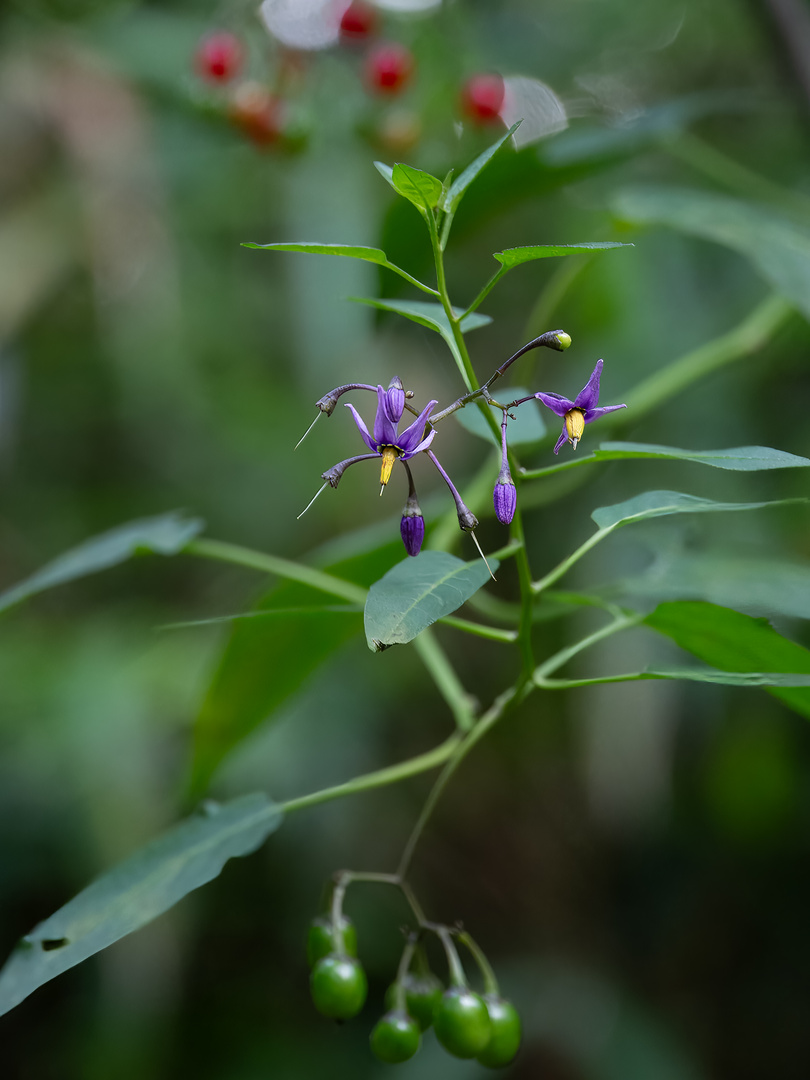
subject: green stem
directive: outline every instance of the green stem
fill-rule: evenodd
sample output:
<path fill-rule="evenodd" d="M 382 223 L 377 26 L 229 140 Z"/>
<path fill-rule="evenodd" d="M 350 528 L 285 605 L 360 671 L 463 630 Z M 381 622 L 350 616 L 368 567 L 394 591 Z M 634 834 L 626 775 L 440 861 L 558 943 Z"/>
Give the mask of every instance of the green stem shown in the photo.
<path fill-rule="evenodd" d="M 281 804 L 281 810 L 288 813 L 367 790 L 388 785 L 435 768 L 448 760 L 462 741 L 462 735 L 455 733 L 444 742 L 432 750 L 400 763 L 355 778 L 349 781 L 296 798 L 287 801 Z"/>
<path fill-rule="evenodd" d="M 792 210 L 806 219 L 810 216 L 810 200 L 798 193 L 773 182 L 734 160 L 689 132 L 684 131 L 662 142 L 663 149 L 677 159 L 691 166 L 712 180 L 746 198 L 772 203 L 782 210 Z"/>
<path fill-rule="evenodd" d="M 631 416 L 621 419 L 626 422 L 635 421 L 697 380 L 728 363 L 748 355 L 763 347 L 794 313 L 794 307 L 780 296 L 772 294 L 762 302 L 737 326 L 730 331 L 688 353 L 636 385 L 626 396 Z"/>
<path fill-rule="evenodd" d="M 397 871 L 402 878 L 406 875 L 416 847 L 427 823 L 444 790 L 455 771 L 467 755 L 498 721 L 514 707 L 524 700 L 533 687 L 532 682 L 523 682 L 502 693 L 490 708 L 456 746 L 452 751 L 431 790 L 405 846 Z"/>
<path fill-rule="evenodd" d="M 474 722 L 474 709 L 473 700 L 461 683 L 454 669 L 431 629 L 427 628 L 414 639 L 413 644 L 423 663 L 429 672 L 441 694 L 454 716 L 458 729 L 465 732 L 472 729 Z"/>
<path fill-rule="evenodd" d="M 482 950 L 466 931 L 457 935 L 458 941 L 466 947 L 472 955 L 482 975 L 485 994 L 500 997 L 499 985 L 493 970 Z"/>
<path fill-rule="evenodd" d="M 288 560 L 222 541 L 207 539 L 196 539 L 183 548 L 185 553 L 235 564 L 300 582 L 313 588 L 355 603 L 364 604 L 367 596 L 366 589 L 322 571 Z"/>
<path fill-rule="evenodd" d="M 536 479 L 595 463 L 600 460 L 595 454 L 572 457 L 561 463 L 537 469 L 520 469 L 517 474 L 521 479 L 526 480 Z"/>
<path fill-rule="evenodd" d="M 550 690 L 561 690 L 594 685 L 645 680 L 652 680 L 664 677 L 648 672 L 632 673 L 581 679 L 549 679 L 541 678 L 536 680 L 536 686 L 541 689 Z"/>
<path fill-rule="evenodd" d="M 577 562 L 597 544 L 614 530 L 615 526 L 611 526 L 600 529 L 548 574 L 531 585 L 532 594 L 537 595 L 560 578 Z"/>
<path fill-rule="evenodd" d="M 475 311 L 480 305 L 489 293 L 505 274 L 508 268 L 502 264 L 494 275 L 489 280 L 463 314 L 460 318 L 463 318 Z"/>
<path fill-rule="evenodd" d="M 637 614 L 630 616 L 618 616 L 610 623 L 576 643 L 558 652 L 549 658 L 536 668 L 533 674 L 533 679 L 536 685 L 542 685 L 546 677 L 564 665 L 572 658 L 593 645 L 619 632 L 640 624 L 643 620 L 644 616 Z"/>
<path fill-rule="evenodd" d="M 451 938 L 449 930 L 443 926 L 438 926 L 436 932 L 446 953 L 450 985 L 454 987 L 467 987 L 467 982 L 465 973 L 457 952 Z"/>
<path fill-rule="evenodd" d="M 515 643 L 518 639 L 517 631 L 493 627 L 480 624 L 456 616 L 446 616 L 439 620 L 442 624 L 453 628 L 482 638 L 505 643 Z"/>

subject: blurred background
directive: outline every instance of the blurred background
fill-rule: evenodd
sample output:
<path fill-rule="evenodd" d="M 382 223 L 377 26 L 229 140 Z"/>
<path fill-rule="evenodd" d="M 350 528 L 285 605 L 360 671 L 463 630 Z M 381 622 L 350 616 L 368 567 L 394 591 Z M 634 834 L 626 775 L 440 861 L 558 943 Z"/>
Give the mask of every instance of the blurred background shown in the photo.
<path fill-rule="evenodd" d="M 367 584 L 399 560 L 400 491 L 378 499 L 373 475 L 358 467 L 297 522 L 328 466 L 362 448 L 341 408 L 292 455 L 321 395 L 346 380 L 385 384 L 398 373 L 421 401 L 456 399 L 460 381 L 439 336 L 346 298 L 414 295 L 401 279 L 355 260 L 250 251 L 241 242 L 313 241 L 382 246 L 395 263 L 431 282 L 429 247 L 413 206 L 397 198 L 372 165 L 403 160 L 440 175 L 463 167 L 522 115 L 516 153 L 506 147 L 465 196 L 447 254 L 451 295 L 467 304 L 496 267 L 491 253 L 519 245 L 619 239 L 636 247 L 516 268 L 481 308 L 494 320 L 468 340 L 479 379 L 543 329 L 565 327 L 575 342 L 566 354 L 531 355 L 515 366 L 514 383 L 574 396 L 603 356 L 602 403 L 629 402 L 612 426 L 588 428 L 582 452 L 613 436 L 704 450 L 752 443 L 808 454 L 808 330 L 802 314 L 780 311 L 762 338 L 658 406 L 633 417 L 633 389 L 656 371 L 743 323 L 776 290 L 800 310 L 810 294 L 810 172 L 807 158 L 810 16 L 802 0 L 611 0 L 386 0 L 370 5 L 291 0 L 244 3 L 16 0 L 0 13 L 0 589 L 91 535 L 131 519 L 182 508 L 207 519 L 209 536 L 330 565 Z M 809 1075 L 810 736 L 805 720 L 762 691 L 645 682 L 535 697 L 468 759 L 441 803 L 414 861 L 413 883 L 434 918 L 465 921 L 523 1014 L 527 1040 L 510 1076 L 554 1080 L 790 1080 Z M 106 868 L 186 814 L 195 718 L 242 709 L 253 729 L 210 780 L 214 798 L 262 789 L 281 801 L 423 751 L 448 735 L 453 721 L 411 648 L 370 655 L 359 632 L 336 639 L 314 674 L 289 655 L 308 649 L 307 628 L 221 623 L 177 629 L 172 624 L 246 612 L 274 583 L 194 558 L 152 557 L 46 594 L 2 617 L 0 645 L 0 953 Z M 257 855 L 229 863 L 221 877 L 147 928 L 45 986 L 0 1021 L 6 1076 L 37 1080 L 382 1076 L 366 1045 L 398 958 L 403 909 L 388 891 L 360 885 L 348 896 L 372 990 L 362 1018 L 338 1028 L 315 1014 L 308 997 L 304 936 L 336 868 L 392 870 L 429 787 L 429 776 L 294 815 Z M 663 596 L 691 596 L 770 616 L 779 630 L 804 643 L 808 515 L 795 507 L 749 515 L 666 519 L 620 533 L 582 562 L 564 584 L 648 605 Z M 534 573 L 544 573 L 591 533 L 590 510 L 656 487 L 733 501 L 805 494 L 802 470 L 745 475 L 680 463 L 626 462 L 562 474 L 533 489 L 527 524 Z M 457 424 L 442 433 L 442 460 L 481 519 L 485 551 L 506 542 L 487 512 L 497 465 L 488 445 Z M 468 688 L 486 704 L 513 675 L 511 651 L 438 629 Z M 573 673 L 634 670 L 672 656 L 648 630 L 587 652 Z M 400 1076 L 476 1078 L 486 1070 L 450 1059 L 430 1039 Z M 547 655 L 600 623 L 587 611 L 540 624 L 537 647 Z M 416 477 L 429 523 L 445 530 L 451 505 L 425 467 Z M 219 659 L 241 633 L 256 658 L 250 680 L 234 685 Z M 544 440 L 520 451 L 525 465 L 551 464 L 556 419 Z M 283 632 L 291 684 L 269 701 Z M 489 460 L 492 475 L 473 491 L 469 482 Z M 474 558 L 468 538 L 453 538 L 456 553 Z M 514 600 L 513 578 L 504 572 L 500 596 Z"/>

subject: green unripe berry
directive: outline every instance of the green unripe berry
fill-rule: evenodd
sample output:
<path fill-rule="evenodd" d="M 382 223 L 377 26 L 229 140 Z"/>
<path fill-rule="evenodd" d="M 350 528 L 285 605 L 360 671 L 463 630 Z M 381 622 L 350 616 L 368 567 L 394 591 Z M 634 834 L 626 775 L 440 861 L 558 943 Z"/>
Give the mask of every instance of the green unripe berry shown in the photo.
<path fill-rule="evenodd" d="M 450 1054 L 463 1059 L 472 1058 L 484 1050 L 491 1038 L 492 1028 L 486 1004 L 479 995 L 462 986 L 453 986 L 442 995 L 434 1013 L 434 1026 L 438 1040 Z"/>
<path fill-rule="evenodd" d="M 317 961 L 310 976 L 310 986 L 313 1003 L 318 1011 L 331 1019 L 344 1020 L 351 1019 L 359 1013 L 365 1001 L 368 989 L 366 975 L 360 962 L 355 958 L 330 954 Z"/>
<path fill-rule="evenodd" d="M 410 972 L 404 976 L 402 982 L 405 993 L 407 1014 L 417 1020 L 423 1032 L 432 1024 L 434 1012 L 440 1000 L 444 988 L 440 979 L 432 973 L 420 975 Z M 396 984 L 392 984 L 386 994 L 386 1006 L 392 1010 L 396 1008 Z"/>
<path fill-rule="evenodd" d="M 419 1023 L 412 1017 L 400 1010 L 391 1010 L 378 1021 L 370 1035 L 370 1044 L 372 1052 L 381 1062 L 392 1064 L 400 1063 L 412 1058 L 419 1048 L 421 1040 Z"/>
<path fill-rule="evenodd" d="M 519 1048 L 521 1039 L 521 1022 L 518 1012 L 510 1002 L 493 995 L 485 995 L 484 1000 L 490 1020 L 492 1033 L 489 1043 L 476 1056 L 477 1061 L 486 1066 L 497 1068 L 507 1065 L 513 1060 Z"/>
<path fill-rule="evenodd" d="M 307 959 L 310 967 L 314 967 L 319 960 L 332 953 L 339 952 L 348 956 L 357 956 L 357 939 L 355 927 L 351 920 L 345 915 L 341 917 L 340 929 L 343 935 L 343 946 L 342 951 L 336 947 L 332 930 L 333 925 L 330 916 L 322 915 L 313 919 L 308 930 L 307 945 Z"/>

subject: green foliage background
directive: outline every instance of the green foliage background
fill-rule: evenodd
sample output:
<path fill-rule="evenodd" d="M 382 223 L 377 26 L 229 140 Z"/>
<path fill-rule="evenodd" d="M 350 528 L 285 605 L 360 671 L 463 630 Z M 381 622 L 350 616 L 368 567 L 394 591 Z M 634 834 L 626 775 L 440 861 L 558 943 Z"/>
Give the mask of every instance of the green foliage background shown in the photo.
<path fill-rule="evenodd" d="M 213 114 L 190 70 L 198 35 L 223 21 L 250 39 L 252 75 L 272 79 L 281 57 L 248 5 L 34 2 L 3 11 L 0 197 L 0 586 L 12 586 L 63 551 L 116 524 L 182 508 L 207 520 L 209 535 L 337 570 L 367 586 L 399 561 L 399 492 L 378 500 L 373 477 L 356 469 L 296 522 L 329 464 L 360 451 L 356 432 L 339 410 L 292 453 L 319 396 L 342 381 L 383 382 L 396 373 L 424 399 L 452 400 L 463 391 L 441 340 L 427 329 L 344 298 L 414 299 L 412 288 L 383 268 L 350 259 L 256 252 L 240 244 L 306 241 L 377 246 L 408 272 L 430 282 L 430 253 L 415 210 L 373 170 L 374 158 L 457 174 L 498 132 L 456 128 L 458 87 L 466 74 L 489 69 L 545 80 L 568 106 L 568 130 L 497 157 L 464 197 L 447 254 L 452 296 L 471 300 L 505 248 L 593 240 L 632 242 L 636 248 L 518 266 L 481 307 L 492 319 L 468 343 L 481 379 L 534 334 L 561 325 L 575 341 L 568 353 L 527 356 L 513 375 L 520 385 L 574 395 L 604 356 L 603 402 L 619 402 L 637 386 L 636 406 L 588 430 L 578 455 L 613 437 L 699 450 L 758 444 L 808 456 L 810 230 L 806 102 L 765 3 L 453 2 L 418 20 L 385 15 L 385 32 L 415 50 L 419 75 L 400 103 L 421 121 L 421 140 L 400 153 L 373 135 L 392 108 L 363 91 L 359 53 L 337 47 L 304 60 L 288 94 L 311 135 L 302 149 L 259 152 Z M 510 1075 L 568 1080 L 806 1077 L 810 737 L 804 691 L 646 681 L 536 696 L 468 759 L 446 794 L 417 854 L 412 877 L 423 903 L 438 919 L 464 919 L 525 1017 L 526 1045 Z M 106 869 L 186 814 L 197 717 L 248 718 L 252 732 L 214 774 L 210 793 L 223 799 L 257 789 L 283 801 L 427 750 L 452 731 L 452 720 L 410 646 L 369 654 L 358 616 L 319 613 L 182 628 L 171 624 L 314 603 L 302 587 L 196 559 L 145 557 L 47 593 L 2 616 L 0 649 L 0 952 Z M 337 1029 L 313 1014 L 307 992 L 303 937 L 329 874 L 340 866 L 385 870 L 394 865 L 430 784 L 420 778 L 293 815 L 260 853 L 228 863 L 222 876 L 144 929 L 44 987 L 0 1021 L 7 1075 L 36 1079 L 378 1076 L 366 1040 L 396 963 L 404 912 L 387 892 L 358 887 L 349 904 L 372 989 L 362 1019 Z M 770 617 L 778 630 L 805 646 L 810 600 L 807 511 L 790 506 L 759 514 L 668 517 L 618 532 L 579 565 L 563 587 L 645 602 L 690 598 Z M 592 533 L 591 511 L 659 487 L 726 502 L 805 496 L 805 471 L 726 472 L 683 461 L 637 460 L 562 471 L 537 487 L 527 528 L 534 566 L 549 569 Z M 670 644 L 641 628 L 599 647 L 571 675 L 671 665 Z M 505 684 L 499 645 L 436 630 L 473 693 L 484 703 Z M 443 432 L 442 456 L 466 499 L 487 504 L 496 472 L 472 490 L 488 448 L 459 426 Z M 484 1070 L 449 1060 L 430 1043 L 401 1076 L 474 1077 Z M 597 624 L 586 607 L 572 619 L 543 622 L 539 635 L 550 654 Z M 239 693 L 219 694 L 222 649 L 231 632 L 245 643 Z M 419 485 L 436 530 L 456 529 L 443 492 Z M 681 356 L 694 377 L 679 388 L 646 382 Z M 486 551 L 507 542 L 490 518 L 479 531 Z M 526 461 L 549 466 L 555 426 Z M 700 350 L 730 333 L 727 353 Z M 722 667 L 709 639 L 703 659 Z"/>

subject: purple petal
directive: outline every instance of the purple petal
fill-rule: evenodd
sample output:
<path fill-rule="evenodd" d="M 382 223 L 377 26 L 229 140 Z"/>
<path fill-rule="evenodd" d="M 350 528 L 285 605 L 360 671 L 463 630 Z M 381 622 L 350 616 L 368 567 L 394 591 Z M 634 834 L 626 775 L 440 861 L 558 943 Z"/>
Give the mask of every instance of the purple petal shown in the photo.
<path fill-rule="evenodd" d="M 397 439 L 396 426 L 389 417 L 387 409 L 388 404 L 386 392 L 380 384 L 377 388 L 378 404 L 374 424 L 374 438 L 378 446 L 389 445 L 394 445 Z"/>
<path fill-rule="evenodd" d="M 345 406 L 351 410 L 353 417 L 363 439 L 367 446 L 374 452 L 378 452 L 378 446 L 369 434 L 365 424 L 353 405 L 346 403 Z"/>
<path fill-rule="evenodd" d="M 584 416 L 585 423 L 588 424 L 604 415 L 627 407 L 626 404 L 619 404 L 619 405 L 599 407 L 585 411 Z"/>
<path fill-rule="evenodd" d="M 571 409 L 575 407 L 575 403 L 569 399 L 557 394 L 549 392 L 537 392 L 534 397 L 548 407 L 557 415 L 562 417 Z"/>
<path fill-rule="evenodd" d="M 562 430 L 562 432 L 554 448 L 555 455 L 559 453 L 560 448 L 568 441 L 568 437 L 566 427 L 564 423 Z"/>
<path fill-rule="evenodd" d="M 391 422 L 396 425 L 401 418 L 404 410 L 405 398 L 405 393 L 401 381 L 397 375 L 393 377 L 386 392 L 386 413 Z"/>
<path fill-rule="evenodd" d="M 587 384 L 577 396 L 574 403 L 575 407 L 579 408 L 584 412 L 594 409 L 598 403 L 600 387 L 600 378 L 603 365 L 603 361 L 599 359 Z"/>
<path fill-rule="evenodd" d="M 429 433 L 427 437 L 420 442 L 413 450 L 405 452 L 401 455 L 401 460 L 406 461 L 410 459 L 429 447 L 435 436 L 436 432 L 435 429 Z"/>
<path fill-rule="evenodd" d="M 437 400 L 431 400 L 415 421 L 398 436 L 394 444 L 404 453 L 413 454 L 417 445 L 422 441 L 424 430 L 429 414 L 438 402 Z"/>

